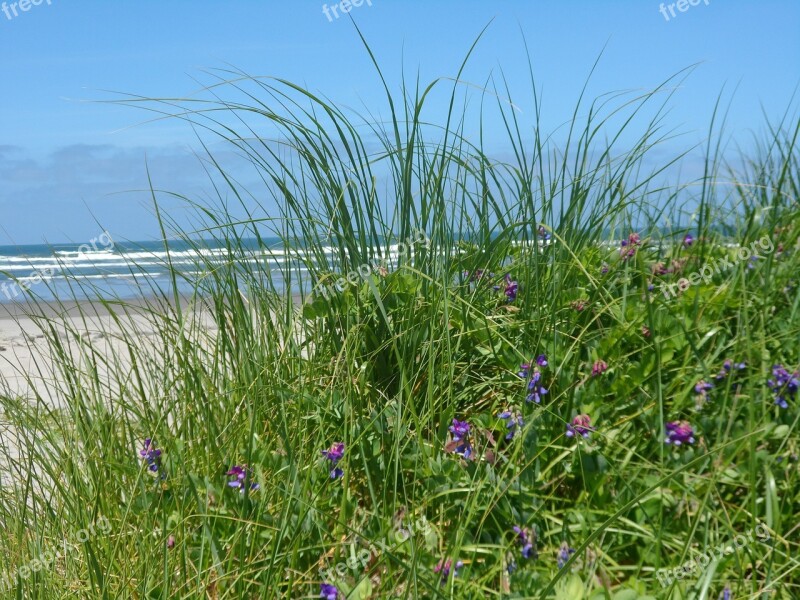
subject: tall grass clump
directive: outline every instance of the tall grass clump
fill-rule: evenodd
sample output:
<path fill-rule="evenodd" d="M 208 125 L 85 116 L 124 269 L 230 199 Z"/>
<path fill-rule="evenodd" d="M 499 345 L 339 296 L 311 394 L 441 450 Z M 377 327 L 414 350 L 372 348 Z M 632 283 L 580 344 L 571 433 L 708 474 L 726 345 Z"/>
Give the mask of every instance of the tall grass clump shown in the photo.
<path fill-rule="evenodd" d="M 522 103 L 507 85 L 465 86 L 462 71 L 426 86 L 404 80 L 397 94 L 374 62 L 386 104 L 362 116 L 288 81 L 219 70 L 202 94 L 186 99 L 125 97 L 120 102 L 183 121 L 197 132 L 214 202 L 151 189 L 149 194 L 165 240 L 180 238 L 197 251 L 197 270 L 170 269 L 172 286 L 147 290 L 145 302 L 106 298 L 76 307 L 67 321 L 32 299 L 28 309 L 44 335 L 43 358 L 28 376 L 31 397 L 4 396 L 0 551 L 8 580 L 1 597 L 250 598 L 260 597 L 481 598 L 796 598 L 798 588 L 798 311 L 800 120 L 790 110 L 780 123 L 766 123 L 764 141 L 750 154 L 735 157 L 722 144 L 724 118 L 715 110 L 699 178 L 677 181 L 674 175 L 696 149 L 654 162 L 651 155 L 676 139 L 663 120 L 681 73 L 648 93 L 580 98 L 567 125 L 550 134 L 542 130 L 544 108 L 535 82 Z M 484 119 L 490 112 L 503 123 L 507 155 L 501 159 L 484 147 Z M 166 200 L 184 202 L 196 220 L 189 226 L 162 209 Z M 30 561 L 60 548 L 59 556 L 34 571 Z M 80 335 L 89 326 L 102 328 L 99 339 Z M 702 554 L 689 574 L 678 568 Z"/>

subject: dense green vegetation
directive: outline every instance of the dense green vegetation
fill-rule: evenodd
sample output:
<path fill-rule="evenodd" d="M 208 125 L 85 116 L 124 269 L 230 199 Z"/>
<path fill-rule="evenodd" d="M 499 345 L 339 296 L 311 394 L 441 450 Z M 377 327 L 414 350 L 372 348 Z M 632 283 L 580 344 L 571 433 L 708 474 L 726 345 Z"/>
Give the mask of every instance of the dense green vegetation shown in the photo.
<path fill-rule="evenodd" d="M 166 292 L 145 303 L 103 302 L 122 324 L 133 312 L 154 321 L 157 335 L 144 342 L 135 329 L 123 327 L 117 335 L 124 351 L 108 353 L 44 312 L 38 321 L 49 343 L 51 388 L 61 401 L 2 399 L 5 436 L 0 494 L 2 597 L 214 598 L 319 597 L 321 591 L 352 598 L 720 598 L 799 597 L 797 518 L 800 511 L 798 410 L 800 215 L 800 119 L 765 124 L 765 141 L 744 160 L 723 152 L 719 114 L 710 128 L 703 176 L 665 184 L 681 155 L 652 166 L 651 155 L 672 139 L 662 128 L 672 80 L 650 94 L 581 101 L 561 137 L 549 138 L 538 126 L 542 109 L 534 86 L 531 112 L 515 111 L 507 89 L 479 91 L 450 79 L 388 95 L 380 117 L 360 118 L 291 83 L 224 73 L 202 100 L 127 99 L 123 102 L 189 121 L 203 140 L 234 148 L 264 184 L 247 188 L 209 153 L 205 158 L 218 203 L 183 198 L 202 224 L 178 234 L 227 248 L 230 260 L 194 282 L 194 303 L 189 307 Z M 258 261 L 245 239 L 278 236 L 287 246 L 303 239 L 308 255 L 285 263 L 281 281 L 312 281 L 299 300 Z M 485 152 L 469 99 L 503 115 L 511 158 L 501 161 Z M 452 94 L 449 114 L 431 124 L 425 109 L 429 94 Z M 710 558 L 684 578 L 673 570 L 704 553 Z M 61 555 L 32 572 L 31 561 L 59 548 Z M 166 237 L 177 234 L 168 214 L 158 211 Z M 407 243 L 387 261 L 385 241 Z M 281 206 L 281 215 L 264 216 L 267 200 Z M 164 198 L 154 181 L 154 207 Z M 63 334 L 81 349 L 70 353 Z"/>

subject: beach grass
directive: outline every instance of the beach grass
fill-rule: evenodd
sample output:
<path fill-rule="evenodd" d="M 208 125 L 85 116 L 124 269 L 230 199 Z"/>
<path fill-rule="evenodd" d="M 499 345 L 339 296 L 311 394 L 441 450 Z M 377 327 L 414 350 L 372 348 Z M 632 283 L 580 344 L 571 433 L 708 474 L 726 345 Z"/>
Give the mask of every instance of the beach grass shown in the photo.
<path fill-rule="evenodd" d="M 33 296 L 27 309 L 40 327 L 48 357 L 29 378 L 46 379 L 56 403 L 36 392 L 32 398 L 3 397 L 0 506 L 1 598 L 299 598 L 338 593 L 349 598 L 707 599 L 800 597 L 798 522 L 800 507 L 797 373 L 800 363 L 800 205 L 799 119 L 790 110 L 780 123 L 765 123 L 763 141 L 746 157 L 734 157 L 722 146 L 724 115 L 714 112 L 700 176 L 673 182 L 669 175 L 695 148 L 666 159 L 660 149 L 675 143 L 663 120 L 683 72 L 649 93 L 581 98 L 568 125 L 550 136 L 539 128 L 544 108 L 534 83 L 521 111 L 507 86 L 465 87 L 459 73 L 425 87 L 407 80 L 396 95 L 375 64 L 387 101 L 379 112 L 359 116 L 294 83 L 219 71 L 202 96 L 185 99 L 123 98 L 121 103 L 185 121 L 199 133 L 214 203 L 151 189 L 152 203 L 166 239 L 180 236 L 198 248 L 222 248 L 228 261 L 210 261 L 181 298 L 177 268 L 171 290 L 146 289 L 147 302 L 101 301 L 114 344 L 101 347 L 80 335 L 80 324 L 97 305 L 80 305 L 78 325 L 42 312 Z M 510 156 L 501 160 L 485 148 L 473 104 L 502 115 Z M 275 275 L 244 241 L 273 236 L 296 253 Z M 251 177 L 245 185 L 210 150 L 223 146 L 248 163 Z M 198 226 L 188 229 L 162 209 L 165 198 L 191 207 Z M 429 116 L 427 101 L 434 93 L 449 100 L 446 114 Z M 149 326 L 129 326 L 133 314 Z"/>

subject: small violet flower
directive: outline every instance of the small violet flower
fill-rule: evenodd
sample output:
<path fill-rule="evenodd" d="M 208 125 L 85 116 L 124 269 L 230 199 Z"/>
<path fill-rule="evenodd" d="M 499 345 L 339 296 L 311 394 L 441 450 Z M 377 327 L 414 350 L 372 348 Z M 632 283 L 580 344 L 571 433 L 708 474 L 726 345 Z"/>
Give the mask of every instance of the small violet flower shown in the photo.
<path fill-rule="evenodd" d="M 594 362 L 592 367 L 591 376 L 594 377 L 598 376 L 604 373 L 608 368 L 608 366 L 606 362 L 602 360 L 598 360 Z"/>
<path fill-rule="evenodd" d="M 687 233 L 684 238 L 683 240 L 683 244 L 686 248 L 691 247 L 695 240 L 695 239 L 691 234 Z"/>
<path fill-rule="evenodd" d="M 472 453 L 472 448 L 469 441 L 470 429 L 470 425 L 465 421 L 458 421 L 457 419 L 453 419 L 452 424 L 449 429 L 453 437 L 451 444 L 455 446 L 452 451 L 463 456 L 465 459 L 469 459 Z"/>
<path fill-rule="evenodd" d="M 336 479 L 343 476 L 343 470 L 338 465 L 339 462 L 343 457 L 345 449 L 345 444 L 342 442 L 336 442 L 329 448 L 331 449 L 321 451 L 321 454 L 328 459 L 330 468 L 330 479 Z"/>
<path fill-rule="evenodd" d="M 535 369 L 529 381 L 528 386 L 529 395 L 525 398 L 527 402 L 533 402 L 537 404 L 541 403 L 542 397 L 548 393 L 548 390 L 540 383 L 541 377 L 541 372 L 537 369 Z"/>
<path fill-rule="evenodd" d="M 800 372 L 796 371 L 792 374 L 782 365 L 774 365 L 772 369 L 772 374 L 773 378 L 768 380 L 768 384 L 772 392 L 776 395 L 775 404 L 785 409 L 788 408 L 788 400 L 794 400 L 800 385 Z"/>
<path fill-rule="evenodd" d="M 576 551 L 567 544 L 567 542 L 563 542 L 560 548 L 557 559 L 557 564 L 559 569 L 563 568 L 569 560 L 571 555 Z"/>
<path fill-rule="evenodd" d="M 506 421 L 506 425 L 508 432 L 505 437 L 506 440 L 511 440 L 516 434 L 518 429 L 524 426 L 524 421 L 521 414 L 518 412 L 507 411 L 498 414 L 498 418 Z"/>
<path fill-rule="evenodd" d="M 157 473 L 160 467 L 161 455 L 162 451 L 156 447 L 151 438 L 147 438 L 144 442 L 143 448 L 139 453 L 142 458 L 147 462 L 148 468 L 152 473 Z"/>
<path fill-rule="evenodd" d="M 695 384 L 694 389 L 695 393 L 699 394 L 705 398 L 707 397 L 709 392 L 714 388 L 713 384 L 709 383 L 704 380 L 700 380 Z"/>
<path fill-rule="evenodd" d="M 452 569 L 454 578 L 458 576 L 458 570 L 463 567 L 463 562 L 459 560 L 453 565 L 451 558 L 445 561 L 440 561 L 434 568 L 434 573 L 441 573 L 441 579 L 442 583 L 445 583 L 449 577 Z"/>
<path fill-rule="evenodd" d="M 513 530 L 517 536 L 519 544 L 522 548 L 521 552 L 522 556 L 526 559 L 536 558 L 536 552 L 534 548 L 535 535 L 529 528 L 522 528 L 514 525 Z"/>
<path fill-rule="evenodd" d="M 590 434 L 594 429 L 591 425 L 591 419 L 589 415 L 584 414 L 578 415 L 573 419 L 572 423 L 567 425 L 566 437 L 572 438 L 578 435 L 582 436 L 584 438 L 588 438 Z"/>
<path fill-rule="evenodd" d="M 245 490 L 246 482 L 248 478 L 248 469 L 247 465 L 233 465 L 225 474 L 231 478 L 227 483 L 228 486 L 232 488 L 237 489 L 243 494 Z M 259 484 L 255 482 L 250 482 L 249 487 L 250 491 L 255 491 L 259 489 Z"/>
<path fill-rule="evenodd" d="M 325 600 L 337 600 L 340 596 L 339 592 L 335 585 L 327 583 L 322 583 L 321 585 L 319 597 Z"/>
<path fill-rule="evenodd" d="M 507 298 L 508 302 L 512 302 L 516 299 L 518 291 L 518 282 L 511 279 L 510 275 L 505 275 L 505 286 L 504 293 Z"/>
<path fill-rule="evenodd" d="M 541 403 L 542 397 L 549 392 L 540 382 L 541 378 L 541 373 L 537 367 L 533 367 L 533 371 L 531 372 L 531 363 L 522 363 L 518 376 L 523 379 L 528 379 L 528 389 L 529 393 L 526 399 L 527 402 Z M 546 355 L 540 354 L 536 359 L 537 366 L 545 367 L 549 364 Z"/>
<path fill-rule="evenodd" d="M 737 370 L 742 370 L 746 368 L 746 362 L 733 363 L 731 359 L 726 359 L 723 363 L 723 367 L 714 378 L 719 381 L 726 378 L 731 372 L 732 368 L 734 368 Z"/>
<path fill-rule="evenodd" d="M 545 229 L 544 225 L 540 225 L 537 231 L 538 236 L 544 240 L 546 241 L 550 239 L 551 239 L 552 235 Z"/>
<path fill-rule="evenodd" d="M 640 236 L 636 233 L 630 233 L 628 239 L 621 242 L 620 256 L 623 261 L 625 261 L 634 256 L 640 243 Z"/>
<path fill-rule="evenodd" d="M 671 444 L 677 447 L 683 444 L 693 444 L 695 441 L 693 427 L 686 421 L 674 422 L 666 422 L 666 435 L 665 444 Z"/>

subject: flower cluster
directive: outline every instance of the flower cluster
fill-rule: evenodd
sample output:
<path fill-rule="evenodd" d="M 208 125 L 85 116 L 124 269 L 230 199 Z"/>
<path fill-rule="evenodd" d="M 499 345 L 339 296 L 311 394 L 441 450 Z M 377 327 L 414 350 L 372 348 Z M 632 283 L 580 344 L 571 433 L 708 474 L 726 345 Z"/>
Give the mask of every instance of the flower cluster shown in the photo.
<path fill-rule="evenodd" d="M 335 585 L 327 583 L 322 583 L 319 597 L 325 600 L 337 600 L 340 596 L 339 592 Z"/>
<path fill-rule="evenodd" d="M 566 437 L 572 438 L 578 435 L 582 436 L 584 438 L 588 438 L 590 434 L 594 429 L 591 425 L 591 419 L 589 415 L 581 414 L 574 417 L 572 423 L 567 425 Z"/>
<path fill-rule="evenodd" d="M 511 440 L 517 433 L 518 429 L 524 426 L 524 421 L 522 415 L 518 412 L 513 412 L 508 410 L 499 414 L 498 417 L 506 422 L 506 426 L 508 431 L 505 437 L 506 440 Z"/>
<path fill-rule="evenodd" d="M 321 451 L 322 455 L 329 461 L 330 471 L 330 479 L 336 479 L 343 476 L 343 470 L 338 465 L 339 462 L 343 457 L 345 449 L 345 444 L 342 442 L 338 442 L 332 445 L 330 449 Z"/>
<path fill-rule="evenodd" d="M 731 359 L 726 359 L 723 363 L 723 367 L 714 378 L 718 381 L 722 380 L 728 377 L 734 367 L 738 371 L 746 369 L 746 363 L 744 362 L 735 363 L 735 365 Z"/>
<path fill-rule="evenodd" d="M 469 440 L 470 434 L 470 425 L 465 421 L 458 421 L 457 419 L 453 419 L 452 424 L 449 429 L 453 437 L 451 444 L 453 447 L 453 451 L 468 460 L 472 453 L 472 447 Z"/>
<path fill-rule="evenodd" d="M 516 535 L 521 548 L 521 555 L 526 559 L 537 558 L 537 554 L 535 548 L 536 537 L 534 532 L 527 528 L 522 528 L 518 526 L 514 526 L 513 529 Z"/>
<path fill-rule="evenodd" d="M 620 257 L 624 262 L 635 255 L 640 244 L 640 236 L 636 233 L 631 233 L 626 240 L 621 241 Z"/>
<path fill-rule="evenodd" d="M 685 444 L 693 444 L 695 441 L 693 427 L 686 421 L 676 421 L 666 423 L 666 436 L 665 443 L 674 445 L 675 447 Z"/>
<path fill-rule="evenodd" d="M 434 568 L 434 573 L 440 573 L 442 583 L 445 583 L 449 577 L 452 569 L 453 577 L 457 577 L 459 569 L 463 567 L 463 562 L 459 560 L 453 565 L 451 558 L 439 562 Z"/>
<path fill-rule="evenodd" d="M 571 555 L 576 551 L 569 546 L 567 542 L 563 542 L 560 548 L 557 559 L 557 565 L 559 569 L 563 568 L 569 560 Z"/>
<path fill-rule="evenodd" d="M 544 225 L 540 225 L 538 228 L 537 233 L 538 237 L 539 237 L 545 241 L 547 241 L 551 239 L 551 234 L 545 229 Z"/>
<path fill-rule="evenodd" d="M 161 457 L 162 451 L 156 447 L 151 438 L 147 438 L 144 442 L 143 448 L 139 453 L 142 458 L 146 461 L 148 468 L 151 472 L 156 473 L 159 471 L 161 463 Z"/>
<path fill-rule="evenodd" d="M 792 374 L 782 365 L 774 365 L 772 369 L 772 379 L 768 379 L 768 385 L 775 396 L 775 404 L 785 409 L 788 408 L 788 400 L 794 400 L 800 385 L 800 372 L 796 371 Z"/>
<path fill-rule="evenodd" d="M 230 479 L 227 484 L 230 488 L 238 489 L 240 493 L 244 493 L 246 487 L 249 473 L 247 465 L 234 465 L 225 473 Z M 249 488 L 251 491 L 255 491 L 259 489 L 259 484 L 255 482 L 249 483 Z"/>
<path fill-rule="evenodd" d="M 698 403 L 707 402 L 709 393 L 714 387 L 714 385 L 704 380 L 700 380 L 695 384 L 694 389 L 695 392 L 698 396 Z"/>
<path fill-rule="evenodd" d="M 592 367 L 591 376 L 594 377 L 598 376 L 604 373 L 608 368 L 608 366 L 606 362 L 602 360 L 598 360 L 594 362 Z"/>
<path fill-rule="evenodd" d="M 507 298 L 508 302 L 512 302 L 516 300 L 518 289 L 518 282 L 511 279 L 510 275 L 507 274 L 504 279 L 505 285 L 504 293 Z"/>
<path fill-rule="evenodd" d="M 493 286 L 493 290 L 496 292 L 502 289 L 509 303 L 512 302 L 516 299 L 518 291 L 518 282 L 511 278 L 510 274 L 505 274 L 503 281 L 503 285 L 497 285 Z"/>
<path fill-rule="evenodd" d="M 530 363 L 523 363 L 518 376 L 524 379 L 528 379 L 528 395 L 526 399 L 527 402 L 541 403 L 542 397 L 548 393 L 548 390 L 542 385 L 541 380 L 542 375 L 537 367 L 533 367 L 532 373 Z M 549 365 L 545 354 L 540 354 L 536 360 L 536 364 L 541 367 Z"/>

